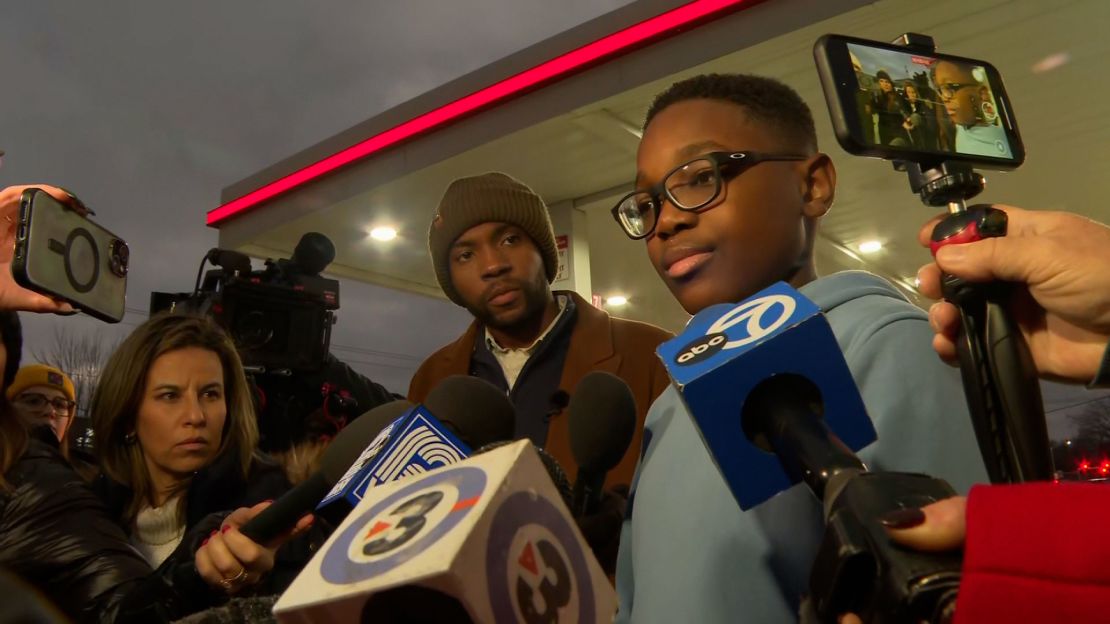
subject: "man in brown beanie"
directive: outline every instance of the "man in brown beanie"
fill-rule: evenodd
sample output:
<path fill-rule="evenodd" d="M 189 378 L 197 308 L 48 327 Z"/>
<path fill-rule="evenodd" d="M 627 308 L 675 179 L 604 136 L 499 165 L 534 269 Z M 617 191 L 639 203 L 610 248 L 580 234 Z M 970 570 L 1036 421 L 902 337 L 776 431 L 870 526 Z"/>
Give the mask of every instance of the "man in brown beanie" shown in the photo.
<path fill-rule="evenodd" d="M 461 374 L 479 377 L 506 391 L 517 410 L 516 438 L 528 438 L 554 456 L 573 478 L 576 472 L 564 409 L 580 378 L 593 370 L 609 371 L 629 384 L 637 405 L 637 426 L 633 441 L 620 464 L 607 475 L 607 486 L 629 484 L 636 464 L 646 410 L 670 382 L 654 350 L 672 334 L 648 324 L 611 317 L 571 291 L 552 292 L 550 285 L 558 269 L 557 247 L 549 215 L 543 200 L 527 186 L 504 173 L 488 173 L 452 181 L 444 195 L 429 230 L 429 247 L 438 282 L 449 299 L 468 310 L 476 319 L 459 339 L 437 351 L 422 364 L 412 380 L 407 399 L 418 403 L 446 376 Z"/>

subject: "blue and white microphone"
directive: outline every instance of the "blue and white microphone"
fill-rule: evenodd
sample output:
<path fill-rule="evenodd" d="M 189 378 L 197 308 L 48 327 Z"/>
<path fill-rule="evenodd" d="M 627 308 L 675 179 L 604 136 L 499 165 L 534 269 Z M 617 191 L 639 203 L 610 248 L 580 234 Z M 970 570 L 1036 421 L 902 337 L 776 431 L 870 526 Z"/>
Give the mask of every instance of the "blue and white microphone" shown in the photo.
<path fill-rule="evenodd" d="M 475 449 L 490 443 L 512 438 L 515 416 L 503 393 L 491 384 L 477 378 L 458 375 L 447 378 L 431 391 L 423 404 L 410 408 L 382 430 L 317 506 L 317 512 L 332 520 L 340 520 L 361 501 L 369 488 L 403 478 L 417 475 L 466 459 Z"/>
<path fill-rule="evenodd" d="M 476 378 L 454 376 L 446 379 L 430 392 L 424 405 L 415 407 L 406 401 L 396 401 L 379 406 L 356 419 L 336 436 L 322 455 L 318 471 L 280 497 L 241 528 L 242 533 L 257 543 L 265 544 L 292 528 L 303 515 L 315 511 L 336 522 L 343 518 L 371 486 L 423 472 L 467 458 L 471 449 L 499 440 L 511 438 L 515 421 L 512 405 L 495 386 Z"/>
<path fill-rule="evenodd" d="M 845 612 L 857 613 L 865 622 L 912 621 L 949 621 L 960 579 L 960 554 L 915 552 L 894 544 L 878 519 L 893 511 L 928 504 L 956 494 L 946 482 L 920 473 L 870 472 L 854 453 L 876 439 L 876 433 L 834 335 L 817 306 L 782 282 L 737 305 L 712 306 L 695 316 L 683 334 L 657 349 L 740 508 L 747 510 L 802 481 L 822 503 L 827 530 L 812 565 L 806 609 L 811 609 L 821 621 L 833 621 Z"/>
<path fill-rule="evenodd" d="M 831 329 L 818 307 L 786 283 L 777 283 L 739 304 L 722 304 L 709 307 L 693 317 L 682 334 L 660 346 L 657 351 L 741 509 L 748 510 L 805 478 L 804 470 L 787 470 L 770 448 L 760 420 L 767 404 L 767 380 L 780 375 L 773 390 L 780 392 L 786 379 L 801 380 L 796 396 L 809 392 L 816 393 L 823 407 L 823 423 L 850 451 L 858 451 L 876 439 L 876 434 Z"/>

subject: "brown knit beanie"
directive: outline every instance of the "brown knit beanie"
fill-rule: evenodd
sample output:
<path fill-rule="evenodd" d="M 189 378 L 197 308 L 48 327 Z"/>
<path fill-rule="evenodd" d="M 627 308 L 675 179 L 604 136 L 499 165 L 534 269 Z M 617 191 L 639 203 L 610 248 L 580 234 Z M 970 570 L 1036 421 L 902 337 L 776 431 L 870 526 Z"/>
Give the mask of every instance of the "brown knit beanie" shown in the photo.
<path fill-rule="evenodd" d="M 429 248 L 437 279 L 445 295 L 452 301 L 461 306 L 465 304 L 451 282 L 449 264 L 449 251 L 454 242 L 471 227 L 488 222 L 508 223 L 518 226 L 532 239 L 542 257 L 548 282 L 554 281 L 558 266 L 558 257 L 553 228 L 547 208 L 543 201 L 532 189 L 509 175 L 497 171 L 480 175 L 457 179 L 448 186 L 429 229 Z"/>

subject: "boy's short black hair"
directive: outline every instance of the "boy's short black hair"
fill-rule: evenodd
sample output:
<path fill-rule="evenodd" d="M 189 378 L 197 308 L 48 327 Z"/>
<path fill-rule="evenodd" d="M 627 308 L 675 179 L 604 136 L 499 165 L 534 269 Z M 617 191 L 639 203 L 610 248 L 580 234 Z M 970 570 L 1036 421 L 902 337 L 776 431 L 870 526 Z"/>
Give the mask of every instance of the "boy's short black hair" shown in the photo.
<path fill-rule="evenodd" d="M 817 150 L 816 131 L 811 111 L 795 90 L 776 79 L 745 74 L 718 74 L 714 73 L 695 76 L 675 83 L 655 98 L 647 113 L 643 127 L 645 131 L 654 117 L 669 106 L 686 100 L 711 99 L 728 101 L 743 107 L 753 117 L 773 125 L 789 137 L 790 142 L 797 148 L 808 152 Z"/>

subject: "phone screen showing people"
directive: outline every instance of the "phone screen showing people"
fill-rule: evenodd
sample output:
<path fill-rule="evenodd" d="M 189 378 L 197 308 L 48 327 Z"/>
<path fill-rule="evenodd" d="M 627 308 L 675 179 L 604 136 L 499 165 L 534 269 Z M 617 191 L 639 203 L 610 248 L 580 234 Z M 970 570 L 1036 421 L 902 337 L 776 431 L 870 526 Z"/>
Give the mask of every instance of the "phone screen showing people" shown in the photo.
<path fill-rule="evenodd" d="M 1004 120 L 1000 116 L 1000 104 L 992 87 L 991 74 L 986 66 L 919 54 L 889 50 L 848 43 L 847 48 L 857 82 L 856 109 L 864 143 L 888 148 L 1013 159 L 1014 151 Z"/>

